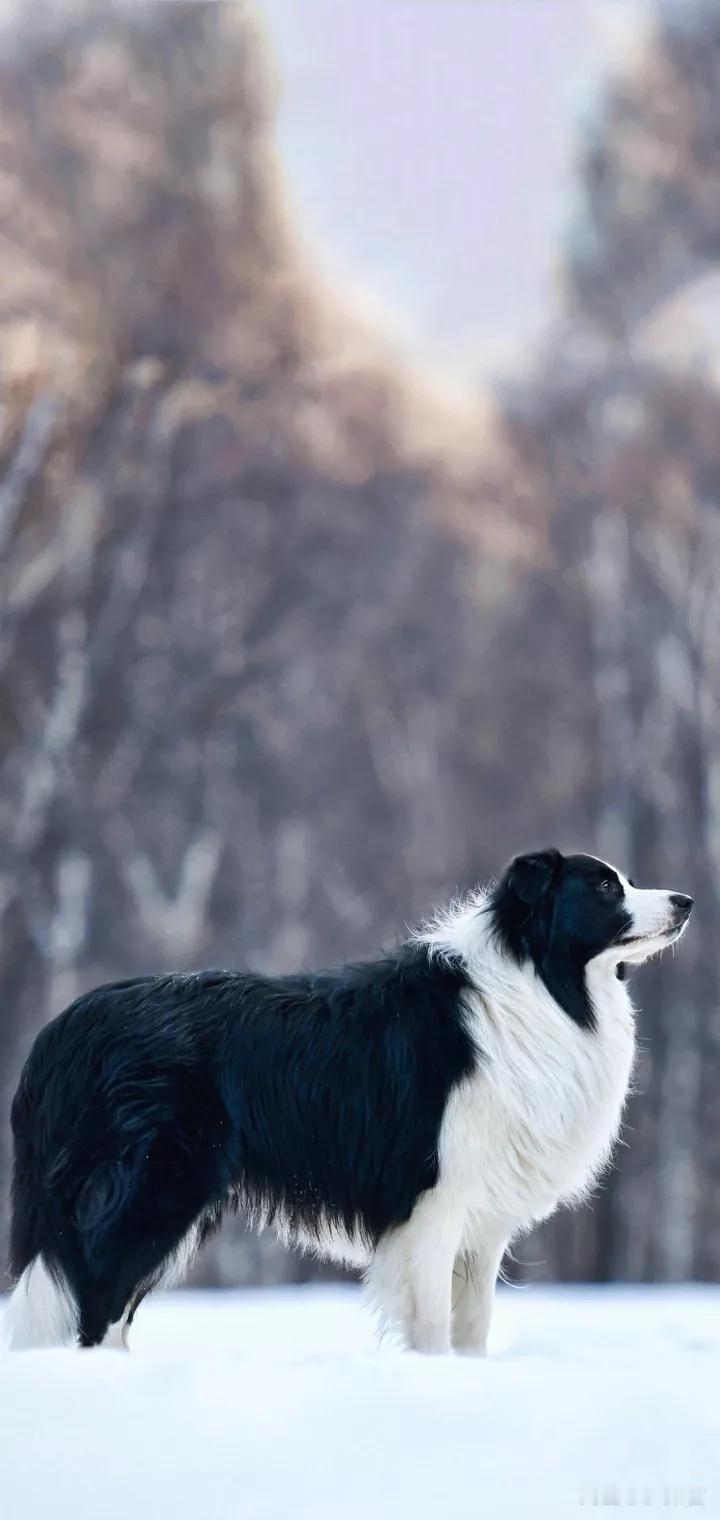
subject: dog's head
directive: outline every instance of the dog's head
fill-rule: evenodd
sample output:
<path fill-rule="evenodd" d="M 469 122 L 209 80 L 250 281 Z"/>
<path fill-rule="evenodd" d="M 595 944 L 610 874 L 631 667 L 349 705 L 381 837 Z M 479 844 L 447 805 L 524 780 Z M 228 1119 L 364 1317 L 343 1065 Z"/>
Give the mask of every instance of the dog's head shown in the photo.
<path fill-rule="evenodd" d="M 589 855 L 562 856 L 556 849 L 518 856 L 512 861 L 492 895 L 489 905 L 496 937 L 502 948 L 521 964 L 530 961 L 558 1003 L 579 1023 L 593 1024 L 594 1016 L 585 974 L 588 964 L 601 957 L 622 976 L 626 964 L 639 964 L 678 939 L 686 926 L 693 904 L 692 898 L 670 890 L 641 890 L 618 870 Z"/>

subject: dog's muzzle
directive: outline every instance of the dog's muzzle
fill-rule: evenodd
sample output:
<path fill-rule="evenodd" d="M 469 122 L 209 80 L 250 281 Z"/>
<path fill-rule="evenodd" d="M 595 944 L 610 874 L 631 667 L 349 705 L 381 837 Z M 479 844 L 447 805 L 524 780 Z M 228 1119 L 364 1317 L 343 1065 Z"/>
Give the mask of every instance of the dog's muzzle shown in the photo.
<path fill-rule="evenodd" d="M 631 919 L 629 930 L 619 942 L 625 945 L 641 945 L 656 940 L 670 942 L 679 937 L 687 922 L 693 907 L 693 899 L 684 893 L 646 892 L 631 888 L 631 895 L 626 892 Z"/>

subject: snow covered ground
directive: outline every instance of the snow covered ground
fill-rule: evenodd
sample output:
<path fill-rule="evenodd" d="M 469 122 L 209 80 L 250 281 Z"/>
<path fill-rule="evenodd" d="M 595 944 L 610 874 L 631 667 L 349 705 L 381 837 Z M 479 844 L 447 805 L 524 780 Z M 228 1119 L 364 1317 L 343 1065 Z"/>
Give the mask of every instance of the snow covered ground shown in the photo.
<path fill-rule="evenodd" d="M 486 1362 L 425 1358 L 374 1345 L 373 1325 L 353 1288 L 305 1288 L 238 1293 L 175 1293 L 149 1302 L 137 1316 L 132 1353 L 53 1351 L 0 1355 L 0 1520 L 324 1520 L 374 1516 L 411 1520 L 462 1514 L 465 1520 L 575 1520 L 585 1509 L 632 1516 L 689 1513 L 720 1520 L 720 1289 L 501 1290 L 490 1355 Z"/>

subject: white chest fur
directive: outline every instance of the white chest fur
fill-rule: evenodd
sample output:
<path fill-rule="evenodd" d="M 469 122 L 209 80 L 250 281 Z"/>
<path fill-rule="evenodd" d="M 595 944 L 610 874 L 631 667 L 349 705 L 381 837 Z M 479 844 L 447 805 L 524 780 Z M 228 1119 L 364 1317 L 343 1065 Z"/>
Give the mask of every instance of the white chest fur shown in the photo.
<path fill-rule="evenodd" d="M 453 1096 L 445 1118 L 440 1142 L 441 1183 L 462 1192 L 472 1214 L 502 1218 L 520 1227 L 549 1214 L 562 1199 L 577 1198 L 588 1190 L 606 1160 L 619 1130 L 634 1057 L 633 1011 L 625 985 L 617 979 L 614 966 L 595 960 L 586 973 L 597 1020 L 595 1029 L 581 1028 L 557 1005 L 531 967 L 511 967 L 504 958 L 501 966 L 488 952 L 471 968 L 477 991 L 468 1001 L 469 1022 L 481 1056 L 477 1071 Z"/>

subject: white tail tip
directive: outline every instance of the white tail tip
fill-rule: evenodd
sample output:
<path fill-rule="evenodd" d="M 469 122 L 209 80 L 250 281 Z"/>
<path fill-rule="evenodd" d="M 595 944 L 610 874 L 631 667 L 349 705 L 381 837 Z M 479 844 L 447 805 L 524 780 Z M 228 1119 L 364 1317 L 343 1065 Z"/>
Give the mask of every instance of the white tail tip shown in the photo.
<path fill-rule="evenodd" d="M 41 1257 L 37 1257 L 21 1276 L 9 1298 L 1 1324 L 0 1343 L 9 1350 L 25 1350 L 69 1345 L 76 1343 L 78 1327 L 78 1313 L 72 1297 L 65 1283 L 51 1275 Z"/>

